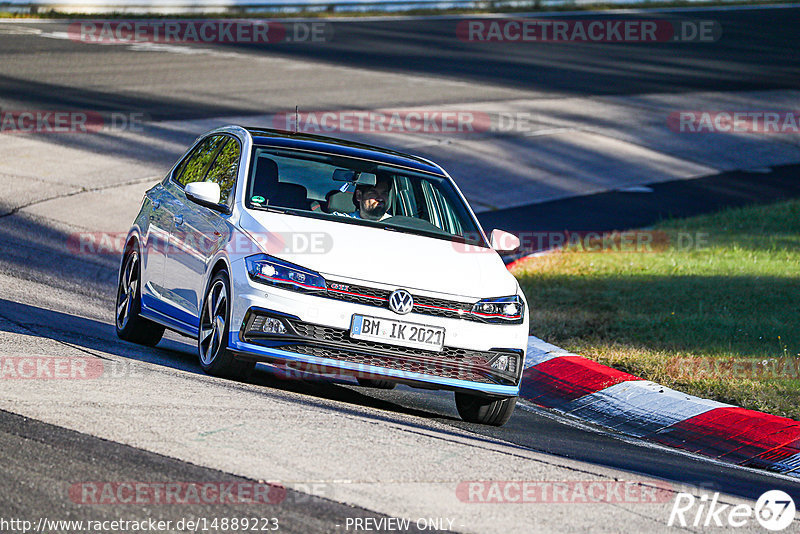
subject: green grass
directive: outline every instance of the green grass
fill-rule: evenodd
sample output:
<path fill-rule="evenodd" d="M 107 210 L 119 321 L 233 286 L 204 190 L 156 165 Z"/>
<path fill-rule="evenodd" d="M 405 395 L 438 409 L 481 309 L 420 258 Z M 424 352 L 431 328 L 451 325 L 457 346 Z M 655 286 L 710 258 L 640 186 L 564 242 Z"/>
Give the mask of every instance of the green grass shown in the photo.
<path fill-rule="evenodd" d="M 529 300 L 531 334 L 600 362 L 692 394 L 800 420 L 800 208 L 798 200 L 771 205 L 734 209 L 689 219 L 665 221 L 653 228 L 660 234 L 650 252 L 622 251 L 586 252 L 585 248 L 574 247 L 528 261 L 514 270 Z M 676 247 L 677 239 L 700 236 L 705 243 L 700 247 Z"/>

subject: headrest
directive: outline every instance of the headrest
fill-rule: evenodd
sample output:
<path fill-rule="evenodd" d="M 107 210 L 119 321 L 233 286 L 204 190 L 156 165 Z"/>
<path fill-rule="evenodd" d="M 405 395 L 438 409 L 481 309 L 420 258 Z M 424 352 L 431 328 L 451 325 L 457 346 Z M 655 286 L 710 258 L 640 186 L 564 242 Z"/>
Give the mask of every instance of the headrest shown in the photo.
<path fill-rule="evenodd" d="M 278 167 L 275 161 L 262 157 L 258 159 L 252 191 L 253 195 L 263 196 L 267 199 L 270 205 L 300 209 L 309 209 L 309 204 L 307 197 L 307 191 L 304 186 L 297 184 L 279 182 L 278 177 Z"/>
<path fill-rule="evenodd" d="M 353 192 L 348 192 L 334 191 L 326 195 L 327 203 L 327 209 L 328 213 L 336 212 L 345 213 L 352 213 L 355 209 L 355 205 L 353 201 Z"/>
<path fill-rule="evenodd" d="M 273 189 L 278 182 L 278 167 L 276 162 L 268 158 L 260 157 L 257 162 L 256 172 L 254 176 L 253 191 L 262 194 Z"/>

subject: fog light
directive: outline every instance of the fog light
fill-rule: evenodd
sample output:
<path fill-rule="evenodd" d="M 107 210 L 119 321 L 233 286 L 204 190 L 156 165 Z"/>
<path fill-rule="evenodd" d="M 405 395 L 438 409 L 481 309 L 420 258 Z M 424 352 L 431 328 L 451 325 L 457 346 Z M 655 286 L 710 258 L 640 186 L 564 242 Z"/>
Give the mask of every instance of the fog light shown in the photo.
<path fill-rule="evenodd" d="M 286 329 L 282 322 L 278 319 L 270 317 L 267 317 L 262 327 L 262 331 L 265 333 L 277 334 L 281 334 L 286 333 Z"/>
<path fill-rule="evenodd" d="M 491 367 L 500 371 L 509 371 L 509 355 L 502 355 L 497 358 L 491 365 Z"/>

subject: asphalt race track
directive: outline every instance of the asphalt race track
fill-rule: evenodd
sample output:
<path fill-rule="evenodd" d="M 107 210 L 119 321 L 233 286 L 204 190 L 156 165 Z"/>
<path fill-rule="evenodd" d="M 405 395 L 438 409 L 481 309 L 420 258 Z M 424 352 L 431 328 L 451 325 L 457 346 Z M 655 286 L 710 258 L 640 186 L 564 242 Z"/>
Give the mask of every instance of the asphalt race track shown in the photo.
<path fill-rule="evenodd" d="M 142 192 L 162 176 L 196 134 L 230 121 L 254 122 L 288 110 L 438 108 L 504 110 L 534 109 L 538 131 L 520 136 L 490 131 L 468 139 L 345 132 L 345 136 L 418 151 L 446 163 L 487 226 L 513 229 L 613 228 L 651 223 L 664 203 L 676 203 L 686 215 L 724 205 L 797 196 L 798 136 L 743 138 L 667 136 L 663 109 L 776 108 L 800 109 L 799 7 L 614 14 L 618 17 L 713 20 L 723 28 L 719 41 L 698 43 L 538 43 L 534 46 L 470 43 L 455 39 L 457 18 L 324 22 L 332 40 L 322 43 L 163 45 L 97 45 L 69 39 L 69 21 L 0 22 L 0 111 L 76 110 L 144 116 L 142 127 L 85 134 L 0 134 L 0 358 L 32 356 L 82 361 L 103 371 L 87 380 L 0 380 L 0 516 L 0 532 L 18 532 L 1 520 L 164 520 L 244 517 L 277 518 L 281 530 L 298 532 L 398 531 L 388 519 L 411 518 L 407 531 L 534 532 L 702 531 L 704 526 L 667 526 L 677 492 L 719 496 L 720 503 L 751 505 L 765 490 L 782 489 L 800 503 L 800 481 L 622 438 L 533 406 L 520 405 L 507 425 L 498 429 L 464 423 L 457 417 L 451 393 L 398 388 L 391 392 L 366 389 L 346 380 L 286 379 L 265 368 L 243 383 L 203 375 L 190 340 L 170 334 L 153 350 L 123 342 L 114 335 L 113 310 L 118 254 L 77 254 L 66 245 L 79 232 L 124 232 L 137 211 Z M 90 503 L 75 492 L 91 484 L 150 483 L 273 485 L 279 496 L 269 503 L 200 502 L 175 504 L 158 501 Z M 552 485 L 595 482 L 660 489 L 656 500 L 625 498 L 610 502 L 482 503 L 464 497 L 464 482 L 535 481 Z M 639 203 L 624 187 L 653 183 L 651 199 Z M 568 139 L 597 149 L 589 158 L 569 149 Z M 503 177 L 503 166 L 518 159 L 527 162 Z M 711 202 L 708 197 L 734 183 L 737 188 Z M 736 532 L 763 531 L 754 519 Z M 91 530 L 61 526 L 47 531 L 80 532 Z M 633 167 L 659 159 L 639 175 Z M 203 531 L 172 526 L 164 531 Z"/>
<path fill-rule="evenodd" d="M 135 54 L 120 46 L 88 46 L 81 42 L 37 38 L 36 34 L 0 33 L 3 51 L 7 58 L 0 73 L 0 95 L 5 109 L 38 106 L 116 111 L 126 109 L 145 112 L 154 120 L 181 119 L 285 111 L 299 104 L 310 109 L 391 106 L 471 101 L 516 97 L 634 94 L 707 90 L 735 91 L 797 88 L 800 59 L 796 54 L 796 28 L 800 20 L 799 9 L 679 12 L 659 15 L 659 19 L 715 20 L 724 28 L 721 41 L 702 43 L 660 43 L 653 45 L 611 43 L 573 44 L 539 43 L 534 46 L 459 41 L 453 38 L 459 20 L 424 20 L 332 22 L 331 41 L 310 43 L 230 44 L 218 47 L 220 52 L 233 51 L 247 55 L 240 57 L 189 55 Z M 320 62 L 320 68 L 312 72 L 296 67 L 286 72 L 277 61 L 252 62 L 255 56 Z M 13 27 L 66 32 L 68 22 L 50 24 L 32 23 Z M 337 70 L 335 66 L 354 67 L 358 72 Z"/>

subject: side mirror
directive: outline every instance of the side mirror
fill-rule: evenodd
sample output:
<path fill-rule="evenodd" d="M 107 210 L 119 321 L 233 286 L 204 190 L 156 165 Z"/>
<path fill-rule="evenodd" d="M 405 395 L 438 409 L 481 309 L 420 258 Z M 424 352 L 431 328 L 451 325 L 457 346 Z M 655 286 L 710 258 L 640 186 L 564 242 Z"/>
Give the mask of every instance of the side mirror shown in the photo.
<path fill-rule="evenodd" d="M 186 185 L 185 190 L 186 197 L 190 200 L 198 204 L 217 210 L 226 209 L 225 206 L 220 206 L 220 201 L 221 193 L 219 184 L 212 182 L 193 182 Z"/>
<path fill-rule="evenodd" d="M 490 244 L 493 249 L 499 252 L 512 252 L 520 247 L 521 243 L 518 237 L 510 233 L 497 229 L 493 229 L 490 235 Z"/>

